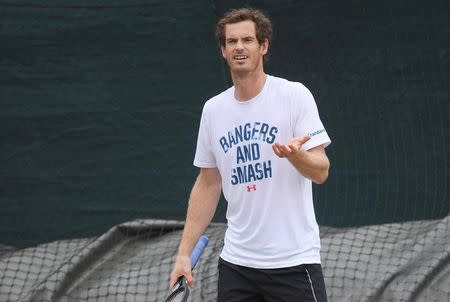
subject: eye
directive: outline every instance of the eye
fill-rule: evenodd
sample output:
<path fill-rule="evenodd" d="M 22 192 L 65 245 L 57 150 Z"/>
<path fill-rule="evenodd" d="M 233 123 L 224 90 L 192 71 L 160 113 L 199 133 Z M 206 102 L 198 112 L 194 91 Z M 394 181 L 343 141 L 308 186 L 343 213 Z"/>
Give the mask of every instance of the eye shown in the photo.
<path fill-rule="evenodd" d="M 226 44 L 235 44 L 237 40 L 235 39 L 228 39 L 227 41 L 226 39 Z"/>

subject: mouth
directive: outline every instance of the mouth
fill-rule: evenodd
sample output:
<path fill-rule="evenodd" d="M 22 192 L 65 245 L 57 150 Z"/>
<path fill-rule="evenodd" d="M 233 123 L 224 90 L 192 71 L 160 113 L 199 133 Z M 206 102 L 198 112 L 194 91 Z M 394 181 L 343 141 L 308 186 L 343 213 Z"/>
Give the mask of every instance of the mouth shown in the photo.
<path fill-rule="evenodd" d="M 246 55 L 236 55 L 232 58 L 237 61 L 242 61 L 248 58 L 248 56 Z"/>

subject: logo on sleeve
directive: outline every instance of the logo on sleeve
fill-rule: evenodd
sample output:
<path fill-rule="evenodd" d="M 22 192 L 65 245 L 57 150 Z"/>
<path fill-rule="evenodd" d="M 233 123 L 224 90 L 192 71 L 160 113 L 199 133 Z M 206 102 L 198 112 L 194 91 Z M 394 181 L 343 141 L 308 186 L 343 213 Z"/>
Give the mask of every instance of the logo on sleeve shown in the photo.
<path fill-rule="evenodd" d="M 322 129 L 315 131 L 311 133 L 308 133 L 309 136 L 312 137 L 314 136 L 322 133 L 325 132 L 325 129 Z"/>

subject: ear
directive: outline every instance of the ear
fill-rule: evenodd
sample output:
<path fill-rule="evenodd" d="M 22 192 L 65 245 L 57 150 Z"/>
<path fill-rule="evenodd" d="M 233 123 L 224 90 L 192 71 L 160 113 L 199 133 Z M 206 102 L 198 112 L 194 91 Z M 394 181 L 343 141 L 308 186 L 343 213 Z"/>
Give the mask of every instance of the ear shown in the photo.
<path fill-rule="evenodd" d="M 266 40 L 262 43 L 261 42 L 260 50 L 262 55 L 263 55 L 267 54 L 269 45 L 269 43 L 268 39 L 264 39 Z"/>
<path fill-rule="evenodd" d="M 226 55 L 225 48 L 224 46 L 220 46 L 223 58 L 226 59 Z"/>

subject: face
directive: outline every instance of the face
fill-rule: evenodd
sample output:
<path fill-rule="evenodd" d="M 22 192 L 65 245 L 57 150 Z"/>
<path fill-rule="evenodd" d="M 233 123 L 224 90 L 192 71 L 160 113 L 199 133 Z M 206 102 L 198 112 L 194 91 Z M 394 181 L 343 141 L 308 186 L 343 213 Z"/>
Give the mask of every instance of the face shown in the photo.
<path fill-rule="evenodd" d="M 229 66 L 232 73 L 237 74 L 244 74 L 259 70 L 263 71 L 263 56 L 267 53 L 268 47 L 268 40 L 261 44 L 257 41 L 256 34 L 255 25 L 253 21 L 247 20 L 241 22 L 225 25 L 225 46 L 221 47 L 223 57 L 227 60 Z"/>

